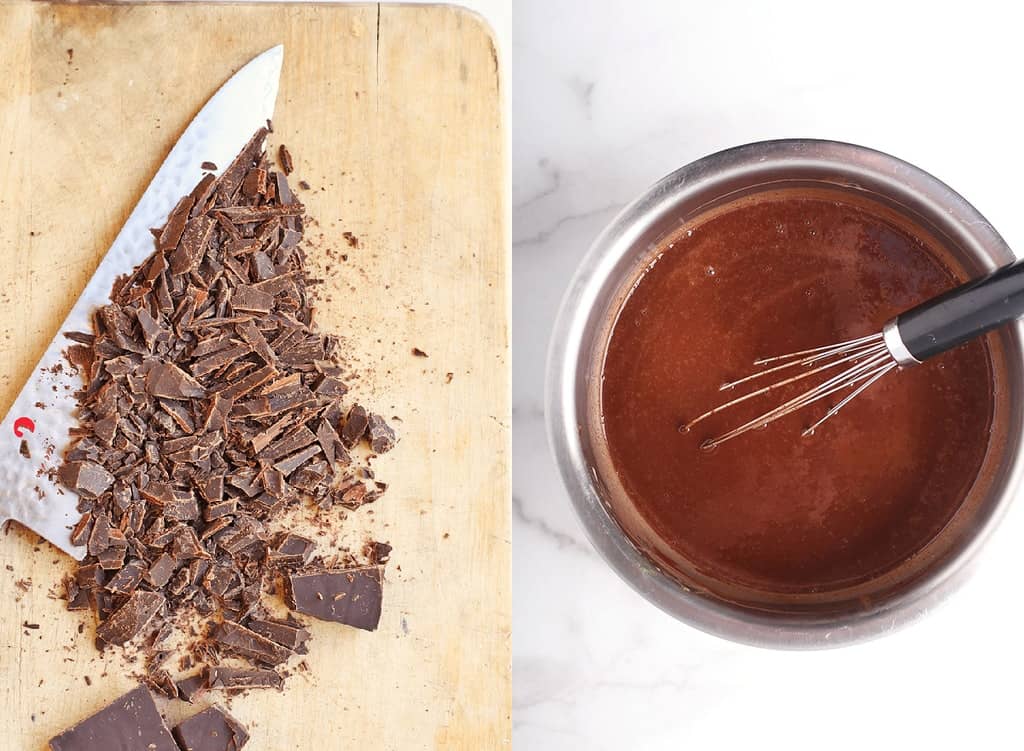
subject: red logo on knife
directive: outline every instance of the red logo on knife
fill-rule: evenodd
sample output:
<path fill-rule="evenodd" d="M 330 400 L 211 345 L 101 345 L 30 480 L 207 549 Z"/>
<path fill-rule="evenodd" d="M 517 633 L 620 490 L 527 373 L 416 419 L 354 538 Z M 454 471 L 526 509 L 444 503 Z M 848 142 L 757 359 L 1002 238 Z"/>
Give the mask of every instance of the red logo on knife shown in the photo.
<path fill-rule="evenodd" d="M 23 437 L 25 431 L 34 432 L 35 426 L 34 421 L 27 417 L 20 417 L 15 420 L 13 428 L 14 434 L 19 438 Z"/>

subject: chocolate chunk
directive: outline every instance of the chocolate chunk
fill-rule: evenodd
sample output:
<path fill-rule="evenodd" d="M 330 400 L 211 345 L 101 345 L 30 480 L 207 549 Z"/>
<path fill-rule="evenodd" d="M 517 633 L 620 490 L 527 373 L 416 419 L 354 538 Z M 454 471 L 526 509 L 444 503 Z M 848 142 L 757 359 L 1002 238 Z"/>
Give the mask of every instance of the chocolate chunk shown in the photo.
<path fill-rule="evenodd" d="M 167 363 L 160 363 L 153 366 L 146 377 L 146 390 L 150 395 L 172 399 L 183 399 L 206 396 L 206 391 L 195 379 L 173 364 Z"/>
<path fill-rule="evenodd" d="M 383 542 L 371 541 L 365 547 L 365 554 L 373 564 L 382 564 L 387 562 L 393 549 L 391 545 Z"/>
<path fill-rule="evenodd" d="M 176 247 L 185 228 L 194 200 L 191 196 L 186 196 L 179 201 L 169 216 L 166 224 L 161 232 L 157 241 L 157 247 L 159 251 L 166 252 Z"/>
<path fill-rule="evenodd" d="M 285 175 L 290 175 L 293 170 L 293 161 L 290 153 L 284 144 L 281 144 L 279 148 L 279 160 L 282 170 Z"/>
<path fill-rule="evenodd" d="M 247 743 L 249 736 L 246 730 L 238 721 L 225 711 L 214 705 L 177 725 L 172 732 L 182 751 L 238 751 Z"/>
<path fill-rule="evenodd" d="M 133 560 L 118 571 L 106 585 L 106 589 L 115 594 L 129 594 L 135 591 L 137 587 L 142 580 L 145 569 L 144 565 L 138 560 Z"/>
<path fill-rule="evenodd" d="M 394 447 L 396 440 L 395 432 L 379 415 L 370 413 L 368 420 L 368 432 L 372 450 L 379 454 L 384 453 L 390 450 Z"/>
<path fill-rule="evenodd" d="M 97 637 L 105 643 L 113 645 L 121 645 L 138 635 L 150 622 L 165 603 L 165 598 L 159 593 L 136 590 L 125 603 L 97 628 Z"/>
<path fill-rule="evenodd" d="M 249 629 L 229 621 L 225 621 L 215 628 L 211 638 L 227 651 L 250 658 L 259 663 L 274 666 L 286 661 L 292 654 L 291 650 Z"/>
<path fill-rule="evenodd" d="M 70 540 L 72 544 L 78 546 L 85 545 L 91 532 L 92 522 L 92 516 L 91 512 L 85 512 L 73 528 L 70 535 Z"/>
<path fill-rule="evenodd" d="M 242 194 L 247 197 L 252 198 L 266 194 L 266 185 L 267 171 L 257 167 L 248 172 L 245 177 L 242 184 Z"/>
<path fill-rule="evenodd" d="M 251 286 L 245 285 L 240 285 L 234 288 L 231 299 L 232 308 L 236 311 L 242 311 L 264 313 L 268 313 L 273 309 L 274 296 Z"/>
<path fill-rule="evenodd" d="M 381 613 L 383 570 L 379 565 L 359 568 L 313 572 L 297 572 L 287 576 L 286 601 L 291 609 L 320 619 L 338 622 L 371 631 L 377 628 Z"/>
<path fill-rule="evenodd" d="M 99 563 L 91 563 L 82 566 L 78 569 L 75 575 L 76 582 L 83 588 L 94 588 L 102 586 L 105 583 L 107 575 L 102 567 Z"/>
<path fill-rule="evenodd" d="M 124 565 L 124 561 L 126 550 L 124 547 L 118 547 L 110 546 L 96 556 L 97 561 L 104 570 L 120 570 Z"/>
<path fill-rule="evenodd" d="M 348 387 L 340 380 L 336 378 L 327 376 L 323 378 L 314 391 L 317 395 L 335 398 L 342 398 L 348 391 Z"/>
<path fill-rule="evenodd" d="M 198 216 L 188 221 L 177 247 L 170 255 L 168 261 L 169 270 L 172 274 L 180 275 L 195 271 L 199 266 L 204 256 L 216 222 L 207 216 Z"/>
<path fill-rule="evenodd" d="M 217 165 L 210 161 L 203 161 L 201 164 L 201 169 L 209 171 L 217 171 Z"/>
<path fill-rule="evenodd" d="M 310 561 L 315 551 L 315 543 L 309 539 L 289 532 L 272 548 L 267 551 L 268 561 L 280 565 L 305 565 Z"/>
<path fill-rule="evenodd" d="M 267 638 L 296 652 L 301 650 L 310 637 L 309 631 L 301 626 L 281 621 L 251 619 L 247 626 L 253 631 Z"/>
<path fill-rule="evenodd" d="M 281 675 L 272 669 L 249 669 L 215 665 L 209 668 L 208 688 L 218 690 L 237 690 L 253 688 L 280 688 L 283 682 Z"/>
<path fill-rule="evenodd" d="M 185 701 L 192 703 L 202 693 L 208 689 L 208 683 L 206 671 L 201 671 L 192 675 L 179 680 L 176 685 L 178 690 L 179 697 Z"/>
<path fill-rule="evenodd" d="M 362 437 L 366 432 L 369 422 L 367 412 L 361 405 L 354 405 L 350 410 L 347 416 L 342 432 L 341 436 L 343 444 L 348 448 L 353 447 Z"/>
<path fill-rule="evenodd" d="M 265 128 L 260 128 L 226 169 L 222 173 L 218 181 L 217 192 L 225 203 L 231 202 L 242 183 L 245 175 L 257 160 L 258 156 L 262 149 L 263 143 L 269 130 Z"/>
<path fill-rule="evenodd" d="M 70 461 L 64 463 L 58 471 L 58 477 L 64 486 L 87 498 L 97 498 L 113 484 L 114 476 L 103 467 L 91 461 Z"/>
<path fill-rule="evenodd" d="M 335 502 L 353 508 L 378 498 L 383 485 L 369 485 L 368 459 L 353 458 L 346 449 L 366 437 L 376 449 L 390 448 L 395 436 L 361 406 L 348 410 L 339 338 L 318 330 L 303 240 L 305 207 L 294 197 L 284 173 L 273 170 L 263 149 L 266 130 L 259 131 L 219 177 L 207 173 L 176 206 L 155 236 L 152 255 L 113 283 L 109 303 L 95 311 L 90 332 L 69 332 L 68 360 L 83 379 L 72 443 L 57 474 L 59 481 L 78 493 L 82 517 L 71 531 L 72 539 L 86 547 L 86 559 L 63 586 L 69 608 L 93 608 L 99 620 L 99 643 L 120 644 L 143 635 L 148 684 L 170 696 L 183 693 L 162 665 L 172 650 L 187 649 L 206 662 L 228 652 L 243 663 L 264 664 L 303 649 L 307 632 L 298 623 L 267 618 L 262 598 L 283 570 L 310 565 L 316 550 L 311 539 L 271 531 L 289 527 L 292 512 L 310 514 Z M 217 673 L 218 686 L 280 685 L 283 677 L 273 672 L 247 672 Z M 206 641 L 207 627 L 185 632 L 183 641 L 169 638 L 197 615 L 206 616 L 226 642 Z M 317 521 L 321 534 L 336 534 L 343 515 L 323 514 Z M 41 451 L 26 438 L 33 459 Z"/>
<path fill-rule="evenodd" d="M 89 537 L 87 549 L 90 555 L 97 556 L 107 549 L 110 545 L 109 536 L 109 531 L 110 527 L 106 515 L 100 513 L 94 520 L 91 533 Z"/>
<path fill-rule="evenodd" d="M 80 723 L 50 740 L 48 745 L 52 751 L 180 751 L 157 709 L 149 690 L 143 686 L 139 686 Z"/>
<path fill-rule="evenodd" d="M 157 589 L 164 587 L 171 577 L 177 567 L 177 560 L 167 553 L 163 553 L 155 559 L 146 572 L 145 577 L 147 581 Z"/>
<path fill-rule="evenodd" d="M 313 457 L 321 452 L 320 445 L 313 445 L 287 457 L 273 465 L 275 468 L 286 476 L 290 475 L 296 469 Z"/>

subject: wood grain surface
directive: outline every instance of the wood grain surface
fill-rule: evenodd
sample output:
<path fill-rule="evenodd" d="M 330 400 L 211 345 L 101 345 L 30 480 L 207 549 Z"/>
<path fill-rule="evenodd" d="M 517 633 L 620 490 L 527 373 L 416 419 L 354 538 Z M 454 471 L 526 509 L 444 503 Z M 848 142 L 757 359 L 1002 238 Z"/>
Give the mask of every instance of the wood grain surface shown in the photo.
<path fill-rule="evenodd" d="M 384 614 L 379 631 L 367 634 L 338 624 L 314 623 L 308 672 L 295 673 L 282 692 L 256 692 L 230 701 L 229 709 L 251 729 L 250 751 L 305 749 L 499 749 L 510 745 L 510 615 L 508 505 L 508 407 L 504 158 L 498 61 L 490 32 L 476 16 L 451 7 L 230 5 L 57 5 L 8 1 L 0 5 L 0 395 L 4 412 L 178 135 L 220 84 L 258 52 L 280 42 L 287 47 L 271 147 L 286 141 L 297 162 L 292 184 L 305 179 L 311 187 L 299 195 L 316 221 L 307 231 L 309 260 L 321 278 L 318 321 L 342 336 L 360 377 L 352 382 L 360 399 L 377 412 L 399 416 L 400 446 L 377 462 L 378 476 L 391 484 L 384 499 L 345 518 L 346 537 L 388 540 L 396 547 L 387 571 Z M 3 747 L 42 751 L 50 737 L 132 687 L 131 666 L 95 650 L 92 614 L 68 612 L 54 593 L 71 560 L 13 524 L 0 539 L 0 733 Z M 181 702 L 160 702 L 171 723 L 198 710 Z M 358 247 L 348 247 L 344 231 L 358 237 Z"/>

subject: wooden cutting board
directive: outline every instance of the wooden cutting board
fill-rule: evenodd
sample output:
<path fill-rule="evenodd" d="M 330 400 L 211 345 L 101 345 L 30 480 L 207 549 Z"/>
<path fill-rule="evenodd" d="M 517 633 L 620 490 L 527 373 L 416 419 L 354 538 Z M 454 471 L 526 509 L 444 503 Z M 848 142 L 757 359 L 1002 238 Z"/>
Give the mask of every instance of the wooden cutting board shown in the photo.
<path fill-rule="evenodd" d="M 321 277 L 320 325 L 341 334 L 361 376 L 353 384 L 361 400 L 377 412 L 399 416 L 400 445 L 375 465 L 390 489 L 382 500 L 351 514 L 345 523 L 355 539 L 370 536 L 393 543 L 380 630 L 369 634 L 337 624 L 314 623 L 308 672 L 292 676 L 283 692 L 258 692 L 230 701 L 230 710 L 251 729 L 250 751 L 370 749 L 498 749 L 510 743 L 510 645 L 507 326 L 504 155 L 498 61 L 491 33 L 476 16 L 451 7 L 244 5 L 61 5 L 0 3 L 0 306 L 0 410 L 8 406 L 173 143 L 208 97 L 252 56 L 280 42 L 287 47 L 271 147 L 285 140 L 296 160 L 293 185 L 304 179 L 312 188 L 299 192 L 311 216 L 309 260 Z M 133 686 L 116 657 L 94 650 L 92 614 L 68 612 L 54 594 L 71 561 L 31 534 L 13 525 L 0 540 L 0 737 L 5 747 L 41 751 L 52 736 Z M 180 702 L 160 703 L 172 723 L 197 710 Z M 328 248 L 348 255 L 345 261 L 328 258 Z M 348 247 L 343 231 L 358 237 L 358 247 Z"/>

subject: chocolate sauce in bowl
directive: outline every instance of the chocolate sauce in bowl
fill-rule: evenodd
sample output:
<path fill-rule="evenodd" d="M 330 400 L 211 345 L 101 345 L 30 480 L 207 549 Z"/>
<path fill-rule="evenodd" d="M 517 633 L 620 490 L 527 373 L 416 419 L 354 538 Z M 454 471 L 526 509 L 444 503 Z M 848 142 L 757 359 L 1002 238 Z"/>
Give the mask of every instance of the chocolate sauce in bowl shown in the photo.
<path fill-rule="evenodd" d="M 809 387 L 807 381 L 716 415 L 686 433 L 679 430 L 689 419 L 737 395 L 718 387 L 754 371 L 753 360 L 875 333 L 894 315 L 965 280 L 936 241 L 886 209 L 836 194 L 790 189 L 748 197 L 696 219 L 665 240 L 619 310 L 604 355 L 599 406 L 607 451 L 624 494 L 611 501 L 612 510 L 632 539 L 665 566 L 764 592 L 797 593 L 832 591 L 883 575 L 917 553 L 943 530 L 973 486 L 986 455 L 994 413 L 993 368 L 986 340 L 972 342 L 918 367 L 890 373 L 808 437 L 800 434 L 833 403 L 828 400 L 708 451 L 700 445 Z"/>

